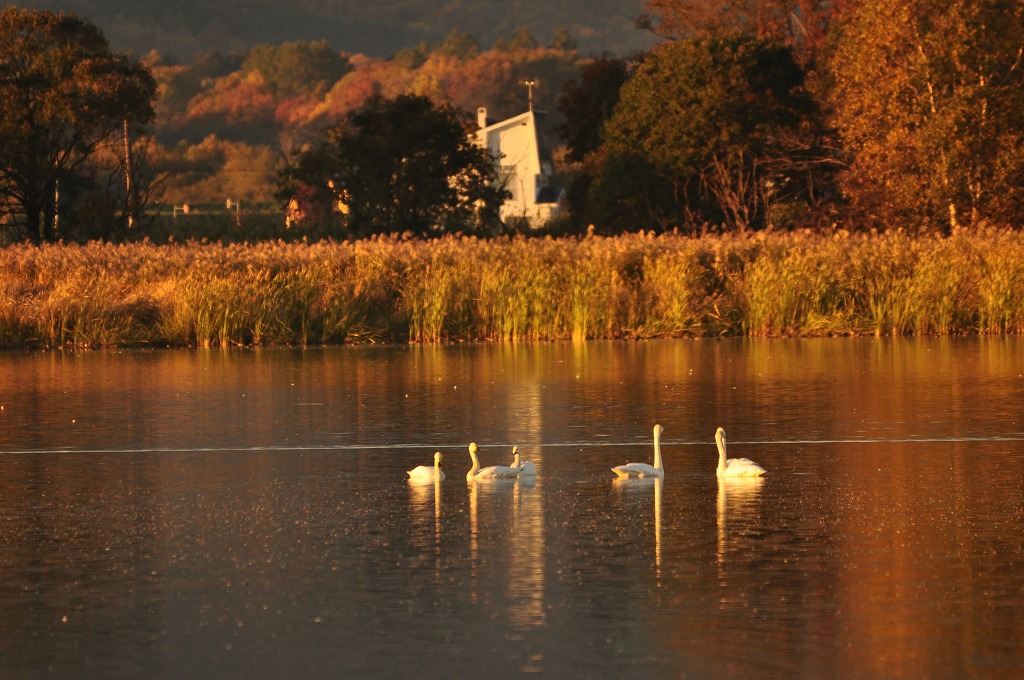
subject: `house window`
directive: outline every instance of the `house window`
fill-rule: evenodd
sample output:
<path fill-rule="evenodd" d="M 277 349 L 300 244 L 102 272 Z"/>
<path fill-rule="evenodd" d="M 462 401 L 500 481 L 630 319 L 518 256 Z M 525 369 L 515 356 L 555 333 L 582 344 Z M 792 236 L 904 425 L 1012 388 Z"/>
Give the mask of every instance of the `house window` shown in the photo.
<path fill-rule="evenodd" d="M 516 173 L 516 166 L 502 166 L 501 171 L 501 176 L 504 183 L 504 187 L 512 196 L 506 200 L 518 202 L 521 197 L 521 191 L 520 182 Z"/>

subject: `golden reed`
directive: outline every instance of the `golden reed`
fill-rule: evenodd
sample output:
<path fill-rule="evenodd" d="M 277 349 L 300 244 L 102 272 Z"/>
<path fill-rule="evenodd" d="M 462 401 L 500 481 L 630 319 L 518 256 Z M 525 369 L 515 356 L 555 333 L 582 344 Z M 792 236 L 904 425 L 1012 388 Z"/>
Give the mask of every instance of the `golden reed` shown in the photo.
<path fill-rule="evenodd" d="M 1024 233 L 987 229 L 948 237 L 913 237 L 903 233 L 867 234 L 798 232 L 700 236 L 634 234 L 615 237 L 482 239 L 455 236 L 426 241 L 389 237 L 354 242 L 264 243 L 250 245 L 170 244 L 13 245 L 0 251 L 0 347 L 213 346 L 382 342 L 524 341 L 745 335 L 749 336 L 1019 333 L 1024 331 Z"/>

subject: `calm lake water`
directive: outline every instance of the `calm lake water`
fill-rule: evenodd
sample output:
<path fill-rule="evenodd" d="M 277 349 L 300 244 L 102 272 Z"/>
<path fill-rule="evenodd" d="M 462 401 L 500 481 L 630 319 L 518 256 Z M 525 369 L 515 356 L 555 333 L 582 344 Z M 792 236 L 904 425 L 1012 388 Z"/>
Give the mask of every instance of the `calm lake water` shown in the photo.
<path fill-rule="evenodd" d="M 535 671 L 552 678 L 1019 678 L 1024 661 L 1024 340 L 1016 338 L 871 339 L 750 340 L 427 347 L 3 354 L 0 364 L 0 678 L 500 678 Z M 539 468 L 537 480 L 467 484 L 468 442 L 478 441 L 482 465 L 508 464 L 513 443 Z M 761 481 L 718 485 L 713 434 L 719 425 L 729 431 L 730 455 L 751 457 L 769 470 Z M 653 423 L 664 424 L 665 481 L 616 482 L 609 468 L 627 461 L 651 462 Z M 440 449 L 448 479 L 439 485 L 411 486 L 403 471 L 430 461 Z"/>

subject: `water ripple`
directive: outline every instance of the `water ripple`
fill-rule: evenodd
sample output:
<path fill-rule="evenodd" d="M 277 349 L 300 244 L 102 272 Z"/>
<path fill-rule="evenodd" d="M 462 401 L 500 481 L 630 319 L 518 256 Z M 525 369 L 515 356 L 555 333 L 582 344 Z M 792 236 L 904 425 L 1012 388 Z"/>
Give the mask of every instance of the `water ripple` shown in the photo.
<path fill-rule="evenodd" d="M 457 449 L 466 447 L 466 442 L 407 443 L 399 442 L 385 444 L 348 443 L 301 445 L 242 446 L 110 448 L 51 448 L 0 450 L 0 455 L 21 455 L 58 453 L 71 454 L 148 454 L 213 453 L 248 453 L 326 451 L 399 450 L 420 450 Z M 926 437 L 919 436 L 899 437 L 763 440 L 730 440 L 730 445 L 775 446 L 779 447 L 792 446 L 850 444 L 888 444 L 1017 442 L 1024 441 L 1024 432 L 1002 435 L 976 436 Z M 518 446 L 546 449 L 572 448 L 572 449 L 646 446 L 651 443 L 647 440 L 619 441 L 534 442 L 528 441 L 506 442 L 479 442 L 482 447 L 510 447 L 514 444 Z M 683 441 L 661 440 L 664 446 L 709 446 L 714 442 L 702 441 Z"/>

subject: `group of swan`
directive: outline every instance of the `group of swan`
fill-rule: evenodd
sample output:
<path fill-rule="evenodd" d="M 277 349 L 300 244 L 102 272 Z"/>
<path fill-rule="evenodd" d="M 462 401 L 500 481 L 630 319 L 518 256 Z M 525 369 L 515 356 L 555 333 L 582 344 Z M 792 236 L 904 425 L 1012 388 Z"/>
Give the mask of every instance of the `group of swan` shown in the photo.
<path fill-rule="evenodd" d="M 741 458 L 727 459 L 725 430 L 720 427 L 716 430 L 715 438 L 719 454 L 719 459 L 716 472 L 718 477 L 748 477 L 765 475 L 765 469 L 747 458 Z M 664 429 L 660 424 L 656 424 L 653 429 L 654 447 L 654 465 L 643 463 L 629 463 L 612 468 L 613 472 L 620 478 L 643 478 L 647 477 L 664 478 L 664 471 L 660 446 L 660 436 Z"/>
<path fill-rule="evenodd" d="M 498 465 L 480 468 L 479 461 L 477 455 L 478 448 L 476 443 L 472 442 L 469 446 L 469 453 L 473 464 L 466 476 L 468 481 L 483 479 L 509 479 L 523 477 L 533 477 L 537 476 L 536 465 L 531 461 L 521 461 L 517 446 L 513 446 L 513 460 L 511 466 L 502 466 Z M 445 480 L 445 474 L 441 469 L 442 453 L 439 451 L 434 453 L 434 466 L 428 466 L 422 465 L 408 471 L 409 479 L 416 482 L 428 482 L 441 481 Z"/>
<path fill-rule="evenodd" d="M 477 455 L 478 445 L 474 442 L 469 444 L 469 453 L 473 464 L 466 476 L 468 481 L 487 479 L 505 479 L 536 476 L 536 465 L 531 461 L 521 461 L 517 446 L 513 446 L 513 460 L 510 466 L 497 465 L 481 468 Z M 724 429 L 720 427 L 716 430 L 715 438 L 719 454 L 719 459 L 716 473 L 718 477 L 749 477 L 765 475 L 766 470 L 747 458 L 727 459 L 726 446 L 726 435 Z M 628 463 L 611 468 L 618 478 L 665 478 L 660 445 L 660 437 L 664 429 L 659 423 L 653 427 L 654 449 L 654 464 L 640 463 Z M 446 477 L 440 467 L 442 456 L 441 452 L 435 452 L 433 466 L 420 466 L 408 471 L 410 479 L 417 482 L 442 480 Z"/>

